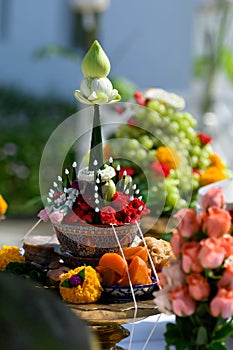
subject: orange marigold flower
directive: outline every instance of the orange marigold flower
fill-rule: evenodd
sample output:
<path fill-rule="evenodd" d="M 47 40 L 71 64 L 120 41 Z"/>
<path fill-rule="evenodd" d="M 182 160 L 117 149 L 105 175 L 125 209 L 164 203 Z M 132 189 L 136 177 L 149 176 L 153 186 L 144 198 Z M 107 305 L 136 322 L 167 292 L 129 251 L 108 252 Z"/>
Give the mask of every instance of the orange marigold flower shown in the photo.
<path fill-rule="evenodd" d="M 99 275 L 93 267 L 89 266 L 82 266 L 69 271 L 61 276 L 60 284 L 59 286 L 60 294 L 63 300 L 68 302 L 78 304 L 87 303 L 91 303 L 96 301 L 100 298 L 103 289 L 100 283 L 100 279 Z M 63 286 L 63 282 L 68 279 L 69 279 L 73 276 L 78 274 L 79 272 L 85 268 L 85 277 L 83 283 L 78 285 L 74 287 L 67 287 Z"/>
<path fill-rule="evenodd" d="M 220 156 L 215 153 L 212 153 L 210 156 L 211 165 L 219 169 L 226 169 L 226 166 Z"/>
<path fill-rule="evenodd" d="M 4 215 L 6 213 L 8 206 L 8 205 L 2 196 L 1 194 L 0 196 L 0 217 Z"/>
<path fill-rule="evenodd" d="M 175 150 L 164 146 L 160 146 L 156 151 L 156 157 L 159 162 L 167 164 L 170 168 L 171 169 L 177 169 L 180 165 L 181 160 L 179 156 Z"/>
<path fill-rule="evenodd" d="M 25 261 L 25 257 L 21 255 L 20 250 L 21 249 L 16 246 L 10 246 L 4 245 L 0 250 L 0 270 L 5 270 L 6 266 L 11 262 L 17 262 L 21 263 Z"/>
<path fill-rule="evenodd" d="M 222 169 L 215 166 L 209 166 L 211 167 L 207 168 L 205 172 L 201 174 L 200 178 L 200 182 L 202 186 L 203 186 L 216 182 L 221 181 L 227 178 L 227 176 Z"/>

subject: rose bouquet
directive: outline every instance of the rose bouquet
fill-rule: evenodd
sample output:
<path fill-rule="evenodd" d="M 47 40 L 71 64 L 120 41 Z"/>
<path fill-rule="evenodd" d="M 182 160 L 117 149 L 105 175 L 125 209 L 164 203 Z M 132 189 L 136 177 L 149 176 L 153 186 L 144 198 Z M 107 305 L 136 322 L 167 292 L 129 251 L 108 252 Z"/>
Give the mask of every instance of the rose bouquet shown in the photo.
<path fill-rule="evenodd" d="M 233 333 L 233 237 L 228 233 L 231 227 L 231 217 L 228 211 L 224 209 L 224 197 L 220 188 L 212 187 L 203 198 L 202 203 L 203 210 L 198 217 L 193 209 L 181 209 L 175 216 L 179 222 L 177 228 L 173 230 L 173 235 L 171 239 L 171 246 L 176 258 L 170 262 L 169 266 L 163 268 L 159 278 L 161 289 L 154 293 L 156 303 L 161 311 L 166 313 L 175 314 L 175 324 L 168 323 L 165 334 L 166 350 L 173 346 L 178 350 L 226 349 L 226 338 Z"/>

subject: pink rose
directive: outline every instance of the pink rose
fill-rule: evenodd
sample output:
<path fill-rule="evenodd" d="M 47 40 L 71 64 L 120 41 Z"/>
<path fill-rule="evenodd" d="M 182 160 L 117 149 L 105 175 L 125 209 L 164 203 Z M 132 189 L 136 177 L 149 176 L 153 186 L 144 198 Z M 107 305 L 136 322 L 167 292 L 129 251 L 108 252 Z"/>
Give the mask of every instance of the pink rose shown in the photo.
<path fill-rule="evenodd" d="M 172 314 L 172 304 L 168 296 L 168 294 L 170 291 L 171 287 L 167 285 L 168 286 L 166 286 L 158 291 L 154 292 L 153 295 L 155 297 L 154 301 L 155 303 L 158 307 L 161 312 L 167 314 Z"/>
<path fill-rule="evenodd" d="M 219 238 L 220 240 L 220 245 L 224 248 L 225 252 L 225 258 L 227 258 L 231 256 L 233 256 L 233 238 L 230 234 L 226 234 Z"/>
<path fill-rule="evenodd" d="M 231 226 L 231 217 L 228 211 L 221 209 L 217 207 L 210 207 L 207 213 L 203 216 L 202 221 L 202 229 L 206 232 L 209 237 L 218 237 L 228 232 Z"/>
<path fill-rule="evenodd" d="M 220 246 L 220 241 L 218 238 L 212 237 L 214 238 L 209 238 L 205 239 L 200 242 L 201 247 L 200 251 L 198 255 L 198 259 L 203 268 L 213 269 L 217 268 L 221 266 L 223 262 L 225 254 L 225 252 L 224 248 Z"/>
<path fill-rule="evenodd" d="M 219 290 L 217 294 L 212 300 L 210 304 L 210 312 L 212 316 L 217 317 L 221 316 L 224 319 L 226 319 L 233 316 L 233 290 L 229 291 L 223 288 L 219 289 Z"/>
<path fill-rule="evenodd" d="M 181 209 L 173 216 L 179 220 L 178 226 L 177 227 L 182 237 L 192 237 L 194 233 L 198 232 L 199 228 L 199 224 L 196 217 L 196 211 L 192 209 L 182 208 L 184 209 Z"/>
<path fill-rule="evenodd" d="M 195 311 L 196 307 L 196 303 L 192 300 L 189 294 L 186 286 L 177 286 L 173 288 L 172 288 L 170 292 L 169 293 L 169 297 L 172 303 L 172 307 L 175 314 L 179 316 L 190 315 L 192 315 Z"/>
<path fill-rule="evenodd" d="M 169 266 L 165 266 L 162 268 L 162 272 L 165 277 L 166 275 L 167 284 L 173 287 L 174 286 L 180 285 L 184 284 L 185 280 L 185 276 L 184 273 L 181 268 L 180 263 L 178 260 L 170 260 L 170 262 Z"/>
<path fill-rule="evenodd" d="M 170 240 L 171 247 L 173 252 L 176 257 L 179 257 L 181 253 L 181 247 L 184 242 L 184 238 L 180 236 L 179 231 L 177 229 L 173 229 L 172 234 L 172 236 Z"/>
<path fill-rule="evenodd" d="M 222 278 L 218 281 L 218 287 L 220 288 L 224 288 L 228 290 L 233 290 L 233 262 L 226 264 L 225 270 L 224 270 Z"/>
<path fill-rule="evenodd" d="M 224 208 L 225 204 L 225 201 L 224 196 L 222 190 L 222 188 L 218 187 L 213 187 L 208 190 L 208 192 L 203 196 L 202 201 L 202 207 L 204 211 L 207 211 L 209 207 L 211 207 L 215 206 L 220 208 Z"/>
<path fill-rule="evenodd" d="M 192 298 L 198 301 L 204 300 L 205 299 L 209 296 L 210 292 L 210 287 L 208 282 L 206 278 L 199 274 L 195 273 L 187 276 L 186 281 L 187 279 L 189 293 Z"/>
<path fill-rule="evenodd" d="M 200 244 L 197 242 L 193 242 L 187 242 L 183 244 L 182 249 L 182 259 L 181 257 L 182 268 L 185 273 L 196 272 L 198 273 L 202 271 L 203 269 L 198 260 L 197 259 L 200 249 Z"/>
<path fill-rule="evenodd" d="M 166 276 L 161 272 L 159 272 L 157 273 L 158 277 L 158 282 L 159 286 L 164 287 L 168 285 L 168 282 Z"/>

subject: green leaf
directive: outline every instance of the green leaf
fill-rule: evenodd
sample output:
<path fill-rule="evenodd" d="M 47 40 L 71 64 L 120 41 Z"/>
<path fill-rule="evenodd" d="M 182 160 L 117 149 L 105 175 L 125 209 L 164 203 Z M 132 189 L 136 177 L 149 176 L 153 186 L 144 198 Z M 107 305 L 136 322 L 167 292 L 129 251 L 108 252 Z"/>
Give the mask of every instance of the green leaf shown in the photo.
<path fill-rule="evenodd" d="M 61 284 L 61 286 L 67 288 L 71 288 L 69 281 L 69 279 L 65 279 Z"/>
<path fill-rule="evenodd" d="M 213 336 L 214 339 L 218 340 L 225 339 L 232 334 L 233 334 L 233 324 L 232 322 L 230 323 L 224 324 L 224 326 L 220 328 L 216 331 L 215 332 Z"/>
<path fill-rule="evenodd" d="M 204 73 L 209 64 L 209 57 L 201 57 L 197 58 L 194 62 L 194 74 L 195 76 L 200 78 Z"/>
<path fill-rule="evenodd" d="M 84 282 L 85 278 L 85 268 L 81 270 L 78 274 L 82 279 Z"/>
<path fill-rule="evenodd" d="M 227 350 L 227 347 L 220 342 L 215 342 L 209 345 L 207 345 L 205 349 L 208 350 Z"/>
<path fill-rule="evenodd" d="M 224 48 L 221 53 L 221 60 L 222 66 L 229 79 L 233 82 L 233 51 L 229 48 Z"/>
<path fill-rule="evenodd" d="M 199 345 L 203 345 L 208 343 L 208 333 L 205 327 L 201 326 L 199 327 L 198 328 L 197 332 L 197 336 L 196 343 Z"/>

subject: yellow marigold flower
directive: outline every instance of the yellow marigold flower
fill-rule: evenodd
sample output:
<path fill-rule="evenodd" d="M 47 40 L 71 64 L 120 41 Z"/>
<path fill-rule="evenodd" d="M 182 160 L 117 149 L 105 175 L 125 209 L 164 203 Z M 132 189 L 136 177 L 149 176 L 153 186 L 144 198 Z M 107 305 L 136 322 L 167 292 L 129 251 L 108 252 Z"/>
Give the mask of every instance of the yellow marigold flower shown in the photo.
<path fill-rule="evenodd" d="M 7 210 L 8 206 L 8 205 L 2 196 L 1 194 L 0 196 L 0 216 L 5 214 Z"/>
<path fill-rule="evenodd" d="M 81 266 L 69 271 L 61 276 L 59 288 L 61 296 L 63 300 L 68 302 L 78 304 L 87 303 L 91 303 L 97 301 L 100 297 L 103 289 L 100 283 L 100 279 L 99 275 L 93 267 L 89 266 Z M 81 271 L 85 268 L 85 277 L 83 283 L 78 285 L 74 287 L 65 287 L 61 285 L 65 280 L 70 279 L 73 275 L 77 275 Z"/>
<path fill-rule="evenodd" d="M 0 270 L 5 270 L 6 266 L 11 262 L 18 262 L 20 263 L 25 261 L 25 257 L 21 255 L 20 250 L 17 246 L 8 246 L 4 245 L 0 250 Z"/>
<path fill-rule="evenodd" d="M 211 166 L 207 168 L 205 172 L 201 174 L 200 178 L 200 182 L 202 186 L 203 186 L 216 182 L 221 181 L 227 178 L 227 176 L 222 169 L 215 166 Z"/>
<path fill-rule="evenodd" d="M 175 150 L 164 146 L 160 146 L 156 151 L 156 157 L 159 162 L 167 164 L 171 169 L 177 169 L 180 165 L 180 161 L 181 161 L 179 156 Z"/>
<path fill-rule="evenodd" d="M 226 166 L 222 160 L 220 156 L 214 153 L 210 155 L 210 159 L 211 165 L 219 169 L 226 169 Z"/>

